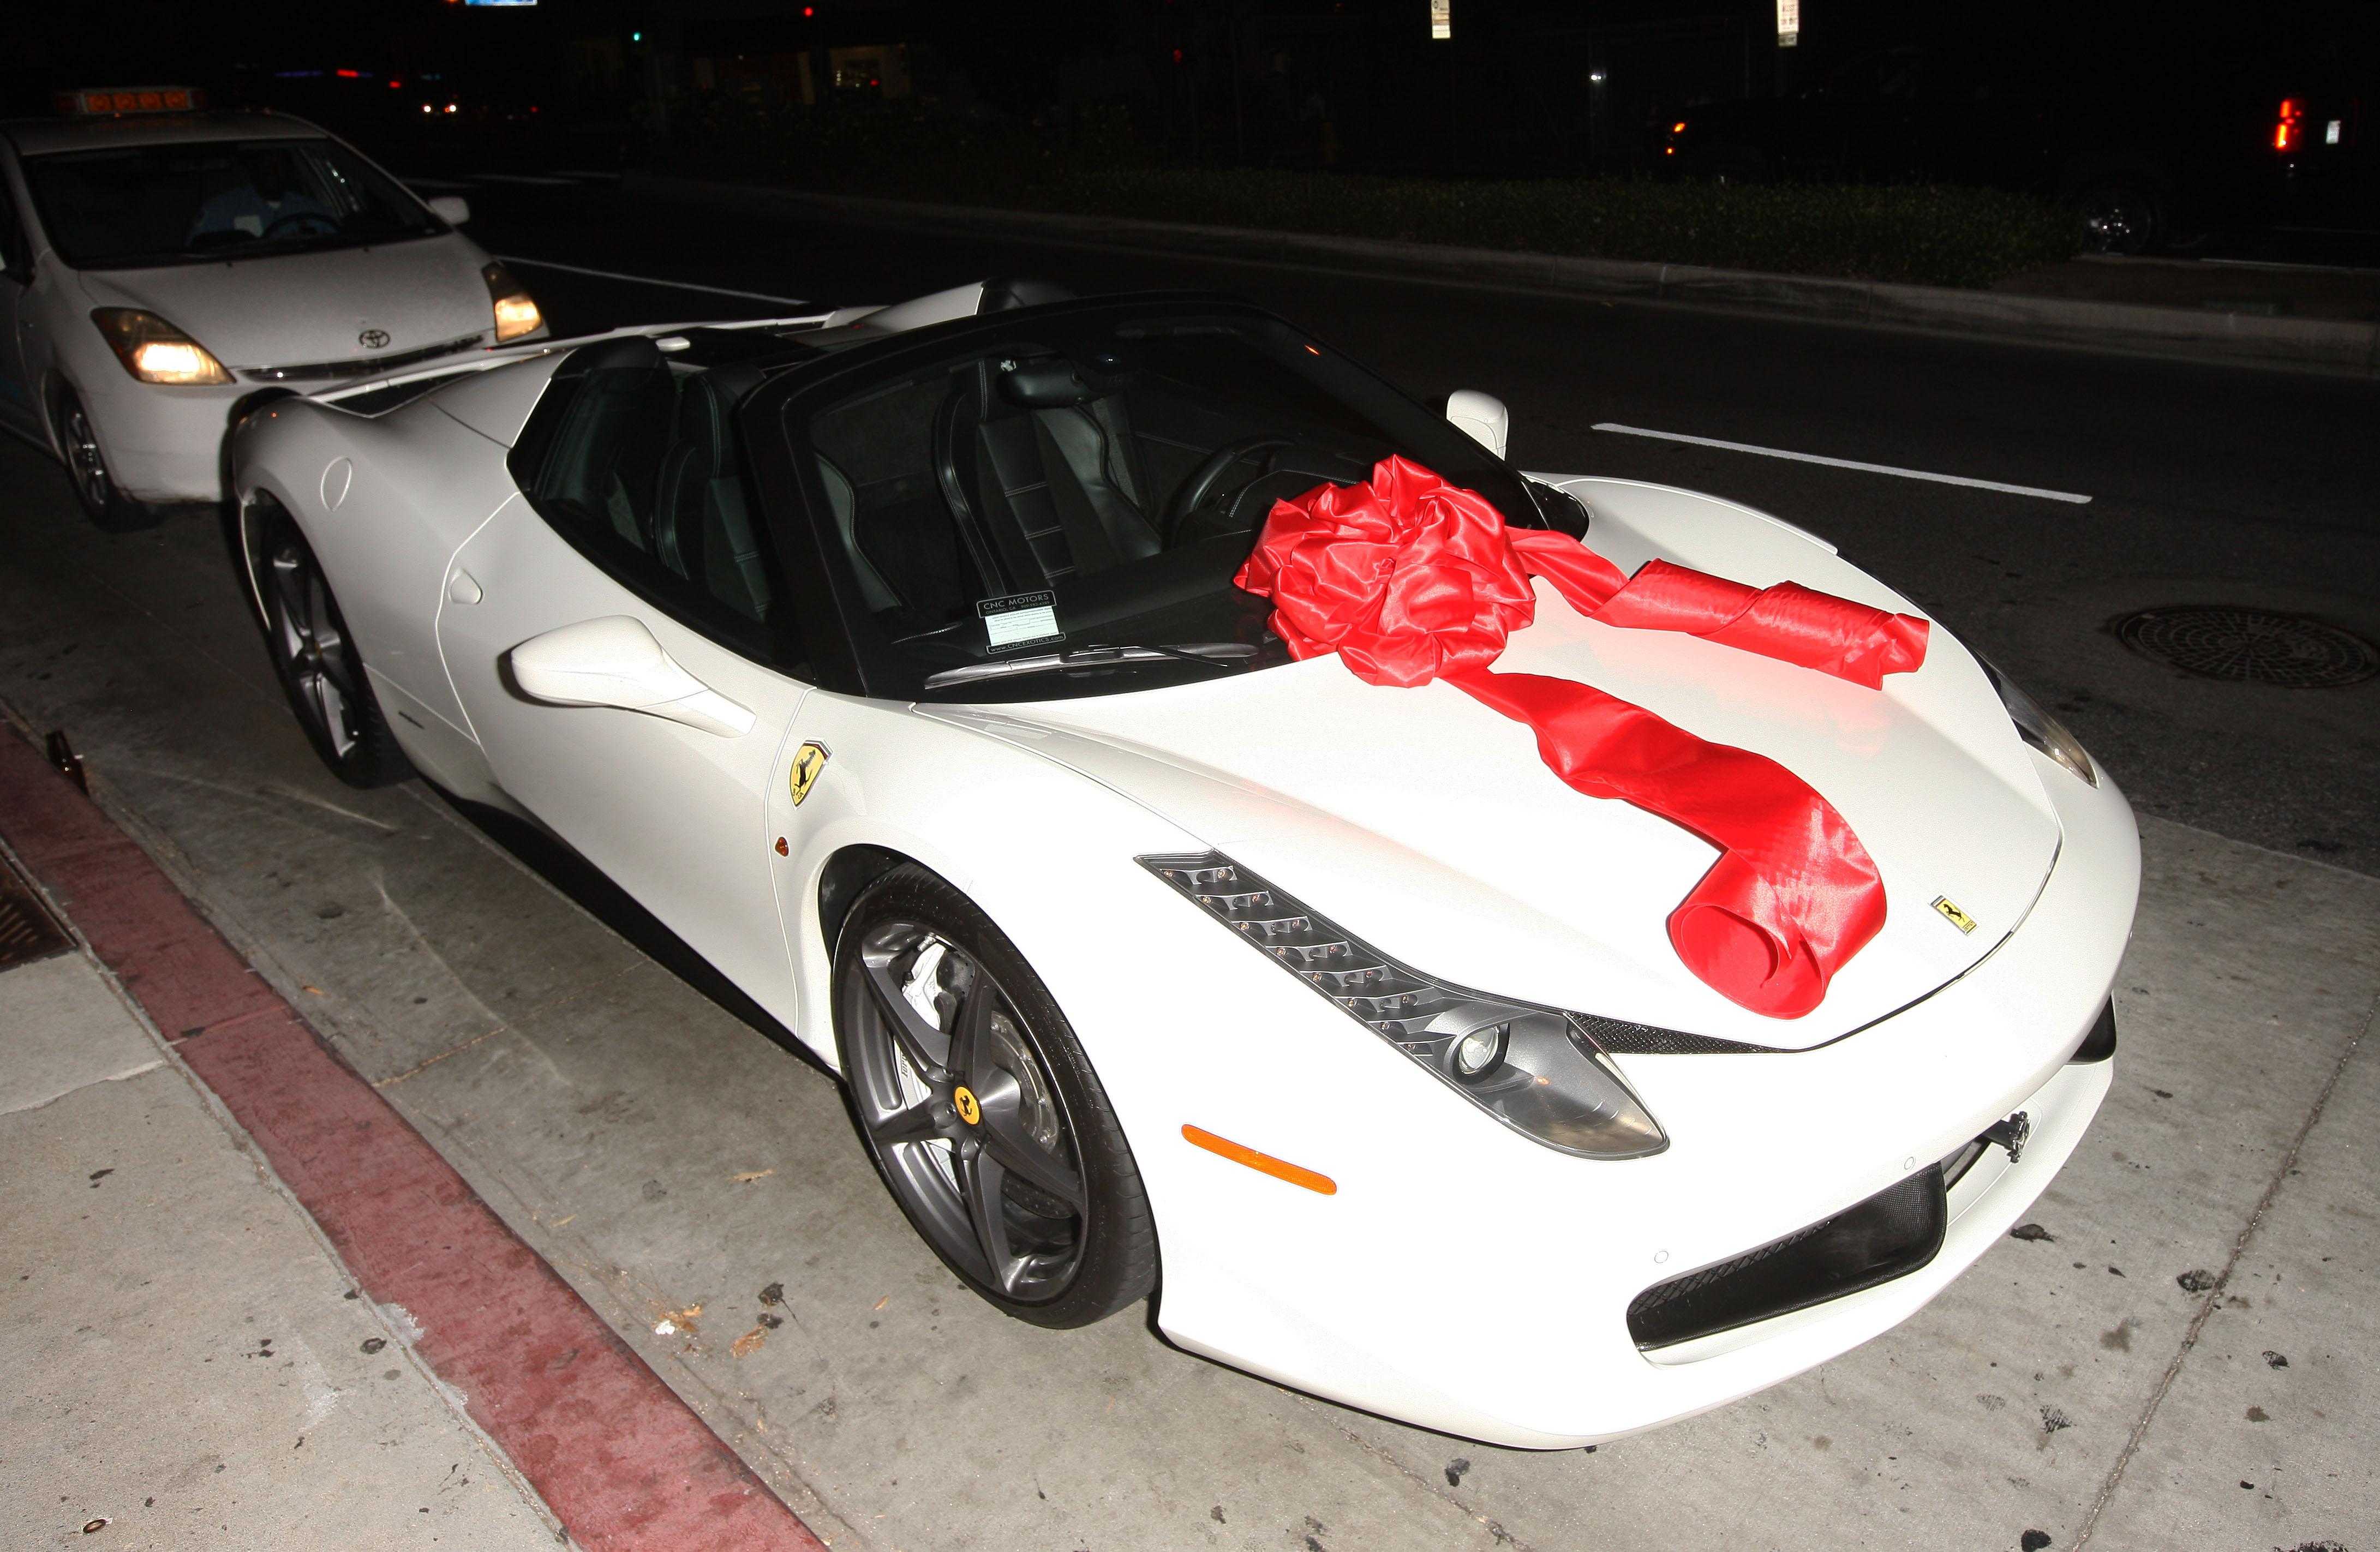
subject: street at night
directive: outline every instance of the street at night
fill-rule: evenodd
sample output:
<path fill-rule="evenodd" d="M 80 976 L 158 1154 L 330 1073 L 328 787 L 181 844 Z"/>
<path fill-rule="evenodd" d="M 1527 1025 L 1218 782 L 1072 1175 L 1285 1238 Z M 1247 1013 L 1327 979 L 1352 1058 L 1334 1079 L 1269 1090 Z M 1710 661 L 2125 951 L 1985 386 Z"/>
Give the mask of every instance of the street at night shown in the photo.
<path fill-rule="evenodd" d="M 1348 248 L 1262 257 L 1189 233 L 1171 250 L 1087 216 L 1013 220 L 589 152 L 601 138 L 365 148 L 490 258 L 500 325 L 508 285 L 543 331 L 509 348 L 723 382 L 705 322 L 803 320 L 788 342 L 858 333 L 853 311 L 1000 279 L 1077 296 L 1223 294 L 1273 312 L 1402 391 L 1432 421 L 1472 389 L 1510 411 L 1506 462 L 1547 479 L 1675 486 L 1781 520 L 1840 556 L 1810 573 L 1863 607 L 1891 597 L 1931 622 L 1930 651 L 2019 685 L 2086 750 L 2092 797 L 2138 816 L 2138 895 L 2111 1022 L 2027 1060 L 2024 1111 L 1985 1132 L 2016 1182 L 2030 1134 L 2037 1172 L 1969 1270 L 1907 1311 L 1872 1279 L 1669 1346 L 1641 1336 L 1625 1362 L 1681 1380 L 1661 1418 L 1565 1430 L 1513 1425 L 1537 1449 L 1372 1398 L 1436 1393 L 1364 1340 L 1383 1320 L 1466 1335 L 1487 1372 L 1527 1372 L 1573 1337 L 1515 1318 L 1548 1263 L 1464 1216 L 1415 1207 L 1378 1261 L 1384 1301 L 1330 1340 L 1297 1323 L 1301 1283 L 1338 1274 L 1277 1222 L 1250 1220 L 1260 1268 L 1223 1255 L 1222 1195 L 1191 1207 L 1156 1149 L 1335 1213 L 1398 1178 L 1357 1152 L 1436 1143 L 1319 1124 L 1257 1134 L 1284 1156 L 1142 1117 L 1172 1068 L 1186 1095 L 1273 1075 L 1209 1080 L 1171 1013 L 1086 1039 L 1155 1204 L 1152 1281 L 1104 1319 L 1015 1316 L 904 1192 L 864 1088 L 846 1088 L 861 1008 L 844 976 L 898 858 L 892 826 L 911 785 L 820 707 L 894 707 L 910 721 L 974 720 L 1148 810 L 1147 824 L 1241 847 L 1159 809 L 1196 762 L 1167 742 L 1239 680 L 978 707 L 946 688 L 987 662 L 889 694 L 821 658 L 770 673 L 792 685 L 791 713 L 754 700 L 770 797 L 731 816 L 740 851 L 773 839 L 792 982 L 832 970 L 834 1033 L 820 1033 L 608 853 L 518 794 L 431 780 L 446 756 L 400 732 L 394 770 L 360 780 L 335 714 L 326 731 L 296 721 L 287 632 L 245 522 L 274 503 L 258 470 L 321 507 L 297 515 L 333 563 L 337 527 L 368 520 L 361 492 L 394 475 L 405 427 L 438 414 L 445 379 L 326 468 L 318 445 L 233 430 L 221 503 L 157 501 L 99 521 L 39 429 L 0 443 L 0 1358 L 18 1377 L 0 1409 L 0 1539 L 14 1546 L 663 1546 L 1139 1552 L 1184 1547 L 1672 1552 L 1684 1547 L 2368 1549 L 2380 1545 L 2380 1327 L 2373 1142 L 2380 1134 L 2380 356 L 2356 367 L 2050 328 L 1888 326 L 1483 274 L 1468 281 Z M 1671 1074 L 1736 1063 L 1776 1104 L 1741 1177 L 1899 1134 L 1860 1074 L 1891 1026 L 1965 988 L 2012 1024 L 2074 1022 L 2038 939 L 2085 937 L 2058 884 L 2103 834 L 2052 803 L 2050 867 L 2018 915 L 1902 1005 L 1821 1040 L 1726 1040 L 1628 1011 L 1625 1027 L 1680 1043 L 1610 1047 L 1616 1088 L 1666 1121 L 1692 1090 Z M 504 510 L 565 530 L 520 451 L 552 433 L 476 402 L 421 434 L 420 508 L 456 537 L 433 564 L 433 677 L 472 709 L 453 621 L 480 603 Z M 1026 952 L 1081 1031 L 1087 1009 L 1211 1000 L 1232 1017 L 1225 983 L 1194 983 L 1087 884 L 1068 931 L 1111 935 L 1102 957 L 1124 978 L 1111 1000 L 1003 911 L 989 851 L 941 866 L 1021 945 L 981 954 L 1014 994 Z M 2277 261 L 2235 231 L 2236 261 L 2165 251 L 2066 261 L 2084 283 L 2317 297 L 2350 328 L 2379 273 L 2351 248 Z M 665 727 L 673 748 L 715 756 L 727 727 L 662 706 L 549 695 L 526 640 L 485 677 L 540 714 Z M 1904 723 L 1837 696 L 1826 737 L 1848 759 L 1969 737 L 1961 703 L 1912 699 Z M 1415 746 L 1396 733 L 1394 698 L 1451 690 L 1365 688 L 1384 707 L 1367 758 L 1426 767 L 1416 793 L 1508 794 L 1477 749 Z M 657 603 L 644 642 L 682 678 L 728 651 L 767 667 L 743 621 Z M 1958 1231 L 2000 1210 L 1934 1153 L 1890 1146 L 1816 1233 L 1888 1180 L 1931 1180 Z M 1260 1291 L 1186 1341 L 1162 1324 L 1192 1255 Z M 868 485 L 810 497 L 864 586 L 915 588 L 852 535 L 871 521 Z M 1075 375 L 1056 411 L 1105 428 L 1133 373 L 1111 357 L 1061 358 Z M 807 345 L 762 366 L 787 382 L 895 356 L 884 338 Z M 1591 1257 L 1641 1226 L 1550 1201 L 1541 1235 Z M 1730 1383 L 1679 1404 L 1696 1368 L 1801 1341 L 1779 1382 Z M 848 887 L 799 871 L 816 824 L 887 860 Z M 317 619 L 319 662 L 332 624 L 374 649 L 367 568 L 328 572 L 343 599 Z M 1955 944 L 1976 928 L 1949 896 L 1912 896 L 1876 839 L 1895 908 Z M 1312 800 L 1219 754 L 1194 775 L 1286 811 Z M 999 828 L 1012 757 L 984 756 L 982 806 L 920 835 Z M 935 956 L 883 982 L 932 1032 Z M 1713 1278 L 1791 1245 L 1615 1273 L 1648 1284 L 1709 1265 Z M 1581 486 L 1584 540 L 1626 547 L 1635 531 Z M 338 385 L 297 376 L 240 403 L 232 423 Z M 1432 1197 L 1496 1196 L 1540 1176 L 1479 1169 Z M 2059 1121 L 2058 1084 L 2095 1082 L 2120 1029 L 2105 1097 Z M 1005 1103 L 1061 1071 L 1017 1041 Z M 1516 943 L 1567 942 L 1546 906 L 1513 907 Z M 1394 828 L 1351 806 L 1322 835 L 1370 845 Z M 1398 1304 L 1458 1264 L 1470 1305 Z M 1354 913 L 1361 891 L 1318 864 L 1309 898 Z M 744 388 L 790 425 L 822 391 Z M 1087 720 L 1104 698 L 1158 706 L 1112 735 Z M 1500 910 L 1504 885 L 1465 879 L 1448 913 Z M 1563 1168 L 1650 1175 L 1651 1158 L 1561 1157 Z M 1845 1106 L 1779 1110 L 1815 1073 Z M 1245 647 L 1249 680 L 1311 673 Z M 1933 824 L 1986 789 L 1946 777 Z M 1349 1097 L 1411 1071 L 1350 1064 Z M 2045 784 L 2076 770 L 2029 729 Z M 927 319 L 921 339 L 952 341 L 990 321 Z M 1450 1134 L 1479 1120 L 1426 1082 Z M 1268 878 L 1303 853 L 1246 840 Z M 1548 1152 L 1506 1114 L 1492 1146 Z M 1213 867 L 1224 851 L 1137 857 L 1163 867 Z M 1891 773 L 1881 786 L 1963 770 L 1947 762 Z M 729 645 L 690 654 L 668 621 Z M 1127 748 L 1165 780 L 1129 789 Z M 1514 966 L 1516 999 L 1560 976 Z M 496 745 L 484 713 L 445 731 Z M 1583 894 L 1606 887 L 1591 863 L 1567 875 Z"/>

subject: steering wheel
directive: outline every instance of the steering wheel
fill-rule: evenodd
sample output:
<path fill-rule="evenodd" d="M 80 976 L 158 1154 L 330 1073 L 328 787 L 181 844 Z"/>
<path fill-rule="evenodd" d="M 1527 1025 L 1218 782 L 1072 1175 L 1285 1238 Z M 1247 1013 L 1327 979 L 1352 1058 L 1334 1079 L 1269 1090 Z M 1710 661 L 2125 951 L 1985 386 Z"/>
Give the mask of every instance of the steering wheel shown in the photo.
<path fill-rule="evenodd" d="M 335 235 L 339 229 L 336 223 L 322 213 L 314 212 L 291 212 L 277 217 L 261 232 L 260 240 L 266 240 L 285 235 L 310 236 L 314 235 Z"/>
<path fill-rule="evenodd" d="M 1256 453 L 1293 445 L 1293 438 L 1260 434 L 1233 441 L 1216 449 L 1184 480 L 1167 507 L 1161 527 L 1163 541 L 1170 546 L 1186 519 L 1207 503 L 1227 470 Z"/>

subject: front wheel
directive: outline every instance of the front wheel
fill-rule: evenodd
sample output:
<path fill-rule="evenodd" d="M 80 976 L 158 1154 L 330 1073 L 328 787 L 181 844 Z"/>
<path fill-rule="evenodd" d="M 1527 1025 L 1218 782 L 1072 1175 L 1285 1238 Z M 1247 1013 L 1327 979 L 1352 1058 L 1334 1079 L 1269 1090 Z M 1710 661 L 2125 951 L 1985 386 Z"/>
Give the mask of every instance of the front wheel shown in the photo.
<path fill-rule="evenodd" d="M 260 501 L 251 562 L 264 610 L 263 627 L 268 650 L 292 710 L 324 764 L 341 781 L 358 789 L 388 785 L 412 773 L 383 717 L 333 592 L 297 524 L 279 506 Z"/>
<path fill-rule="evenodd" d="M 2155 183 L 2143 173 L 2117 169 L 2084 181 L 2077 189 L 2072 200 L 2083 224 L 2086 248 L 2094 253 L 2125 256 L 2141 255 L 2160 249 L 2167 236 L 2168 221 L 2165 200 Z"/>
<path fill-rule="evenodd" d="M 56 444 L 64 459 L 78 503 L 92 525 L 104 532 L 128 532 L 153 526 L 159 517 L 145 505 L 126 494 L 115 480 L 87 410 L 73 388 L 60 389 L 53 411 Z"/>
<path fill-rule="evenodd" d="M 931 1248 L 974 1291 L 1012 1316 L 1052 1328 L 1088 1325 L 1144 1298 L 1156 1284 L 1157 1245 L 1152 1219 L 1130 1150 L 1090 1063 L 1049 993 L 1013 944 L 969 899 L 928 869 L 910 864 L 887 874 L 855 903 L 838 941 L 834 987 L 837 1040 L 850 1102 L 870 1155 L 899 1205 Z"/>

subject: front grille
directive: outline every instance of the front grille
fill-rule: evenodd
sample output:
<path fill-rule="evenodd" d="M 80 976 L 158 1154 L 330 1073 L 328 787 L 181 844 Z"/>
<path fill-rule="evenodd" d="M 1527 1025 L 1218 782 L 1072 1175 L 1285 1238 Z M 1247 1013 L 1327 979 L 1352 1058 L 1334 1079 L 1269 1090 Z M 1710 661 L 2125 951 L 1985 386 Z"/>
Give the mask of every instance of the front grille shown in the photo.
<path fill-rule="evenodd" d="M 1929 1167 L 1851 1208 L 1720 1264 L 1649 1287 L 1629 1304 L 1630 1335 L 1641 1350 L 1657 1349 L 1775 1317 L 1871 1288 L 1923 1267 L 1938 1253 L 1947 1227 L 1946 1187 L 1939 1165 Z"/>
<path fill-rule="evenodd" d="M 435 359 L 480 346 L 485 336 L 477 333 L 421 348 L 371 358 L 358 358 L 336 361 L 275 366 L 241 367 L 237 370 L 243 378 L 260 382 L 287 382 L 302 381 L 326 381 L 357 377 L 398 370 L 418 363 Z"/>

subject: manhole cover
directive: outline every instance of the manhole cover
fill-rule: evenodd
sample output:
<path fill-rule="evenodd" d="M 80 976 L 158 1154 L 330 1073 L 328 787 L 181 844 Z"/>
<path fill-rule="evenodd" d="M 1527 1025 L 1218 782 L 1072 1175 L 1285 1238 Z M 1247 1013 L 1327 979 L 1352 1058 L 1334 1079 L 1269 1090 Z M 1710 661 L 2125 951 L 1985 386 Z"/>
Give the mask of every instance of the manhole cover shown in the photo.
<path fill-rule="evenodd" d="M 2248 607 L 2226 605 L 2177 605 L 2140 611 L 2110 622 L 2117 638 L 2143 655 L 2200 676 L 2300 688 L 2338 687 L 2380 675 L 2380 649 L 2350 633 L 2307 617 Z"/>
<path fill-rule="evenodd" d="M 57 952 L 68 946 L 68 940 L 33 891 L 6 861 L 0 861 L 0 971 Z"/>

